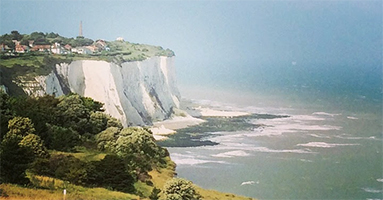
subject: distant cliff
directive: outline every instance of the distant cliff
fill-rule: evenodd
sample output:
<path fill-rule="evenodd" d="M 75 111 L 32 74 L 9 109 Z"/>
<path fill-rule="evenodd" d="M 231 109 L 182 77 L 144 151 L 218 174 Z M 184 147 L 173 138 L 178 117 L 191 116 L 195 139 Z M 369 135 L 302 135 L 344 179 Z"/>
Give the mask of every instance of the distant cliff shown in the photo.
<path fill-rule="evenodd" d="M 172 113 L 174 108 L 179 108 L 179 103 L 180 95 L 176 83 L 174 63 L 174 57 L 159 56 L 155 56 L 142 61 L 126 62 L 118 64 L 111 62 L 92 60 L 79 60 L 68 63 L 62 63 L 56 64 L 48 75 L 34 77 L 27 80 L 19 79 L 17 84 L 29 95 L 34 96 L 40 96 L 46 94 L 53 94 L 58 96 L 72 92 L 91 98 L 104 103 L 105 112 L 120 120 L 124 126 L 131 125 L 149 125 L 154 121 L 167 119 Z"/>

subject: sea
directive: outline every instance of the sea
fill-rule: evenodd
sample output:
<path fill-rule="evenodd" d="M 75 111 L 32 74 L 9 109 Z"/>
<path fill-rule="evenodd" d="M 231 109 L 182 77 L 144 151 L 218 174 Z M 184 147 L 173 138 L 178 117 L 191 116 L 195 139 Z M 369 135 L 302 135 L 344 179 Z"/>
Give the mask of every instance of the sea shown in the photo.
<path fill-rule="evenodd" d="M 205 139 L 218 143 L 218 145 L 191 147 L 168 147 L 171 157 L 177 165 L 176 171 L 178 176 L 190 180 L 201 187 L 261 199 L 383 199 L 383 189 L 382 84 L 382 66 L 305 66 L 294 63 L 283 66 L 254 66 L 250 65 L 226 68 L 220 72 L 211 73 L 206 81 L 196 80 L 194 85 L 192 80 L 179 88 L 184 100 L 202 107 L 230 111 L 238 111 L 256 114 L 286 115 L 290 117 L 267 119 L 251 119 L 250 122 L 261 126 L 252 130 L 241 131 L 213 132 Z"/>

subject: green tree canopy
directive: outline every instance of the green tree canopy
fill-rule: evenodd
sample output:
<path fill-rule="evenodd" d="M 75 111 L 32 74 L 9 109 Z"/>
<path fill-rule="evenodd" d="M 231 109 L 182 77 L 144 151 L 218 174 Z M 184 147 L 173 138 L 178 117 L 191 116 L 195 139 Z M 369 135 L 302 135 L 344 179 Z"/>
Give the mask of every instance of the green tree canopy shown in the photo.
<path fill-rule="evenodd" d="M 34 157 L 32 152 L 28 148 L 22 147 L 19 144 L 22 139 L 20 135 L 11 134 L 7 134 L 1 143 L 0 148 L 0 175 L 1 173 L 0 180 L 1 182 L 10 183 L 20 184 L 24 184 L 28 183 L 25 172 L 28 168 L 30 163 L 32 162 Z"/>
<path fill-rule="evenodd" d="M 19 144 L 20 146 L 29 150 L 34 154 L 34 156 L 43 158 L 48 156 L 49 154 L 43 142 L 40 137 L 34 134 L 28 134 L 27 136 L 23 137 Z"/>
<path fill-rule="evenodd" d="M 60 101 L 52 95 L 47 95 L 40 97 L 36 98 L 28 97 L 13 97 L 9 99 L 7 104 L 7 108 L 14 111 L 17 116 L 27 117 L 32 120 L 32 121 L 36 130 L 35 134 L 40 136 L 42 140 L 47 141 L 48 139 L 46 123 L 53 124 L 57 124 L 59 119 L 60 119 L 57 106 Z"/>
<path fill-rule="evenodd" d="M 1 130 L 0 133 L 1 134 L 0 141 L 1 141 L 5 134 L 6 133 L 8 132 L 8 121 L 14 117 L 15 115 L 15 113 L 13 109 L 11 108 L 10 103 L 10 99 L 9 95 L 8 95 L 2 91 L 0 91 L 0 120 L 1 124 L 0 129 Z"/>
<path fill-rule="evenodd" d="M 34 126 L 29 118 L 21 117 L 15 117 L 9 121 L 8 126 L 9 131 L 8 131 L 7 135 L 17 135 L 23 137 L 29 134 L 33 134 L 35 131 L 35 130 Z"/>
<path fill-rule="evenodd" d="M 49 38 L 54 38 L 59 37 L 59 34 L 51 32 L 52 33 L 47 34 L 46 37 Z"/>
<path fill-rule="evenodd" d="M 100 132 L 94 132 L 95 130 L 98 131 L 98 129 L 94 129 L 93 125 L 90 121 L 90 114 L 93 112 L 102 111 L 102 103 L 93 100 L 92 98 L 82 97 L 77 94 L 70 94 L 72 95 L 64 96 L 60 97 L 60 102 L 57 106 L 60 114 L 60 119 L 59 124 L 63 127 L 72 127 L 72 129 L 76 131 L 81 135 L 87 133 L 96 134 Z"/>
<path fill-rule="evenodd" d="M 118 133 L 119 134 L 121 129 L 116 127 L 110 127 L 96 135 L 95 137 L 97 144 L 98 149 L 104 151 L 102 150 L 106 150 L 113 151 L 115 148 L 115 142 L 118 137 Z"/>
<path fill-rule="evenodd" d="M 11 31 L 12 40 L 15 40 L 20 41 L 23 37 L 18 31 L 14 30 L 15 31 Z"/>
<path fill-rule="evenodd" d="M 42 32 L 32 32 L 30 35 L 30 39 L 33 40 L 42 39 L 40 38 L 45 38 L 45 34 Z"/>
<path fill-rule="evenodd" d="M 153 165 L 159 165 L 164 163 L 163 158 L 167 155 L 167 151 L 155 143 L 155 140 L 152 134 L 149 130 L 139 127 L 131 127 L 122 129 L 117 140 L 116 140 L 114 152 L 118 155 L 122 157 L 128 158 L 130 161 L 131 167 L 137 170 L 138 174 L 139 173 L 151 170 Z"/>
<path fill-rule="evenodd" d="M 1 143 L 0 150 L 0 163 L 1 171 L 0 169 L 1 177 L 2 181 L 12 183 L 16 183 L 23 184 L 29 181 L 25 177 L 25 172 L 29 165 L 36 157 L 41 156 L 47 156 L 46 150 L 42 142 L 39 137 L 33 134 L 35 130 L 29 118 L 15 117 L 9 121 L 9 125 L 8 126 L 9 130 L 4 138 Z"/>
<path fill-rule="evenodd" d="M 118 156 L 111 154 L 113 155 L 106 155 L 104 159 L 100 161 L 96 161 L 92 162 L 92 170 L 88 171 L 88 180 L 89 184 L 96 186 L 108 187 L 119 191 L 128 192 L 135 192 L 134 184 L 136 180 L 131 172 L 132 172 L 127 164 L 126 160 Z"/>
<path fill-rule="evenodd" d="M 51 149 L 52 149 L 60 151 L 71 151 L 75 146 L 80 145 L 81 139 L 80 135 L 75 131 L 71 128 L 67 128 L 49 124 L 46 124 L 48 128 L 47 133 L 48 137 L 47 138 L 47 146 Z"/>

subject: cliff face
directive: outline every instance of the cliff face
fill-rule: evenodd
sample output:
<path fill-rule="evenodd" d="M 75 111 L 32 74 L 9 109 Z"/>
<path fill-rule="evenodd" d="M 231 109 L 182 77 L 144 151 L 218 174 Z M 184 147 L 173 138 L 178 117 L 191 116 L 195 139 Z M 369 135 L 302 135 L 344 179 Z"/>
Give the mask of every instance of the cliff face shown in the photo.
<path fill-rule="evenodd" d="M 40 76 L 35 78 L 33 91 L 28 87 L 22 86 L 28 94 L 37 96 L 44 93 L 58 96 L 72 92 L 91 98 L 104 103 L 105 112 L 120 120 L 124 126 L 131 125 L 149 125 L 154 121 L 163 120 L 167 118 L 172 114 L 173 108 L 178 108 L 180 96 L 176 86 L 174 62 L 174 57 L 164 57 L 153 57 L 143 61 L 130 62 L 126 62 L 119 65 L 102 61 L 86 60 L 74 61 L 69 64 L 65 63 L 57 64 L 48 76 Z"/>

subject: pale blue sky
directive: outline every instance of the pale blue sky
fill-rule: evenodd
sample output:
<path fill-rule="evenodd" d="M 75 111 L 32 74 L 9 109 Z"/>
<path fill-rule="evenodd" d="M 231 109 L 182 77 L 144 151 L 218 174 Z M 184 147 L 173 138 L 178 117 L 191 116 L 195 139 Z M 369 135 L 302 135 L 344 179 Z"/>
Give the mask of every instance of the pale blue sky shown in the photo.
<path fill-rule="evenodd" d="M 186 77 L 191 74 L 200 72 L 209 67 L 211 72 L 218 68 L 231 70 L 239 65 L 289 65 L 293 62 L 303 65 L 333 65 L 379 67 L 382 63 L 382 1 L 282 1 L 220 1 L 216 0 L 204 1 L 166 1 L 162 0 L 154 1 L 134 1 L 110 0 L 104 1 L 56 0 L 52 1 L 44 0 L 1 0 L 0 9 L 1 13 L 0 30 L 1 34 L 9 33 L 13 30 L 17 30 L 21 33 L 30 33 L 34 31 L 55 32 L 67 37 L 74 37 L 78 35 L 79 23 L 82 19 L 84 36 L 94 39 L 103 39 L 112 40 L 120 36 L 131 42 L 157 45 L 174 50 L 177 56 L 177 68 L 181 77 Z"/>

